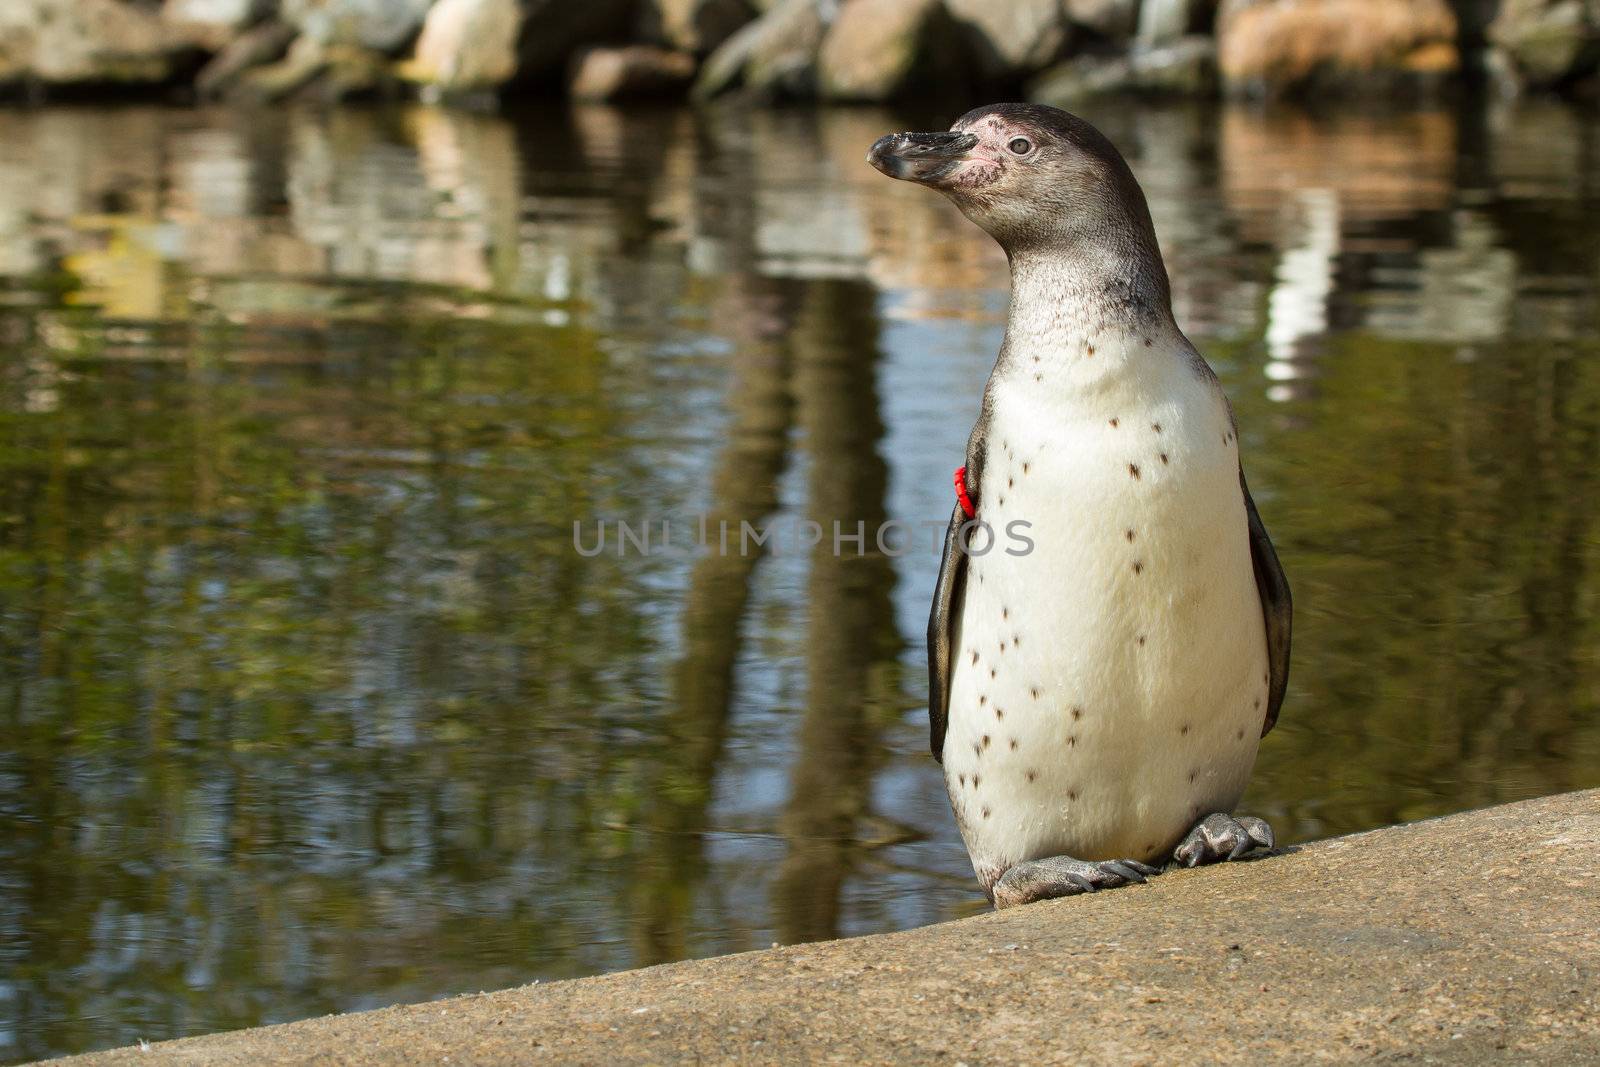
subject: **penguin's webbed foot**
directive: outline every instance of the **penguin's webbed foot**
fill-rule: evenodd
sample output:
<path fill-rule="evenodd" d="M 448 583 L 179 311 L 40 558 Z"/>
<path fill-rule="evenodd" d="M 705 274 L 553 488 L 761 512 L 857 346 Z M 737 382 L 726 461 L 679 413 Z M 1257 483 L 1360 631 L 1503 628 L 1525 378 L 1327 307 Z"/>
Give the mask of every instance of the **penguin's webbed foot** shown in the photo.
<path fill-rule="evenodd" d="M 1173 860 L 1179 865 L 1192 868 L 1198 865 L 1237 859 L 1256 848 L 1271 849 L 1275 845 L 1272 828 L 1262 819 L 1250 816 L 1234 817 L 1226 813 L 1213 813 L 1197 823 L 1174 851 Z"/>
<path fill-rule="evenodd" d="M 1134 860 L 1119 860 L 1088 862 L 1065 856 L 1058 856 L 1020 862 L 1011 868 L 993 885 L 992 896 L 996 908 L 1001 909 L 1035 901 L 1079 894 L 1145 881 L 1147 876 L 1158 874 L 1160 869 Z"/>

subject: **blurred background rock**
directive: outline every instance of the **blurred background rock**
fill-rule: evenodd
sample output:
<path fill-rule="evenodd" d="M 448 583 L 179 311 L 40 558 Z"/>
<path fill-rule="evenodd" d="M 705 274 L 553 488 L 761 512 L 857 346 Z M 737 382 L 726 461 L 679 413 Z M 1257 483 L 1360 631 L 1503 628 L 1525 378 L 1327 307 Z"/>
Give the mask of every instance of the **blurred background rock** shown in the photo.
<path fill-rule="evenodd" d="M 305 97 L 327 100 L 416 94 L 425 99 L 486 102 L 511 96 L 568 93 L 591 101 L 738 94 L 760 100 L 891 101 L 921 94 L 1018 96 L 1059 104 L 1110 92 L 1203 96 L 1431 96 L 1458 84 L 1488 84 L 1498 92 L 1593 93 L 1600 64 L 1600 1 L 1576 0 L 8 0 L 0 8 L 0 90 L 29 97 L 171 91 L 262 100 Z"/>

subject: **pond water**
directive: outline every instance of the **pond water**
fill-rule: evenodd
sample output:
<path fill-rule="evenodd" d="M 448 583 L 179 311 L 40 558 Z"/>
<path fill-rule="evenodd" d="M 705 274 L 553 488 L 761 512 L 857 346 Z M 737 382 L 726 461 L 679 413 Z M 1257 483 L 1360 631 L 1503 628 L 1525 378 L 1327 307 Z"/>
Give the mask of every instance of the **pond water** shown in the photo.
<path fill-rule="evenodd" d="M 86 107 L 0 112 L 0 1056 L 9 1061 L 948 919 L 983 907 L 926 747 L 923 627 L 938 559 L 917 524 L 940 520 L 1007 306 L 1004 257 L 937 196 L 874 174 L 863 152 L 880 133 L 950 120 L 931 113 L 557 109 L 491 116 L 425 109 L 260 112 Z M 1150 194 L 1183 325 L 1220 373 L 1237 409 L 1248 476 L 1297 593 L 1296 659 L 1281 725 L 1266 739 L 1246 804 L 1290 842 L 1600 783 L 1600 497 L 1599 116 L 1551 104 L 1330 116 L 1109 102 L 1086 112 L 1125 149 Z M 847 534 L 891 520 L 919 530 L 910 552 L 807 546 L 806 521 Z M 651 522 L 655 542 L 589 556 L 602 521 Z M 695 550 L 700 521 L 731 524 L 729 553 Z M 741 519 L 773 534 L 764 548 L 737 551 Z"/>

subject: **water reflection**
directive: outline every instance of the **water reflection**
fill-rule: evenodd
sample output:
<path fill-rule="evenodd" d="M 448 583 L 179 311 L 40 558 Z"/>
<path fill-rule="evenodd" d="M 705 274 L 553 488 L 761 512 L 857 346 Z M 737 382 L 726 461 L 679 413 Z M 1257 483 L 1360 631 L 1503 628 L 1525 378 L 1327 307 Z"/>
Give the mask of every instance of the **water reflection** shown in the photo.
<path fill-rule="evenodd" d="M 971 910 L 978 898 L 925 747 L 921 634 L 937 558 L 821 546 L 746 554 L 574 552 L 572 519 L 854 524 L 939 519 L 1005 310 L 1005 261 L 946 204 L 863 166 L 863 147 L 885 129 L 923 127 L 935 114 L 559 110 L 490 117 L 435 110 L 226 112 L 129 108 L 0 112 L 0 972 L 0 1058 L 15 1059 L 800 940 L 916 925 Z M 1600 403 L 1594 278 L 1597 120 L 1544 102 L 1509 111 L 1325 116 L 1106 104 L 1089 116 L 1125 147 L 1145 182 L 1170 261 L 1179 316 L 1225 378 L 1239 412 L 1255 491 L 1297 587 L 1297 662 L 1283 722 L 1265 744 L 1249 802 L 1291 840 L 1600 782 L 1593 490 Z"/>

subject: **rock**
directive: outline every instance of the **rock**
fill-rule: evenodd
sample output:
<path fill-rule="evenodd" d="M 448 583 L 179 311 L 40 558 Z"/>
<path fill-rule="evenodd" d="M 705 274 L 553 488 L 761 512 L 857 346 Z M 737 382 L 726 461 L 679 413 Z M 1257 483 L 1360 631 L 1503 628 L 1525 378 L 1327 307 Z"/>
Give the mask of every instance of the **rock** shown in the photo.
<path fill-rule="evenodd" d="M 740 29 L 706 59 L 692 92 L 697 99 L 706 99 L 741 87 L 750 95 L 772 99 L 804 99 L 816 94 L 816 68 L 824 37 L 839 11 L 839 0 L 776 0 L 774 6 L 757 20 Z"/>
<path fill-rule="evenodd" d="M 523 15 L 516 0 L 440 0 L 428 11 L 410 62 L 403 67 L 402 74 L 448 95 L 499 89 L 517 75 L 516 41 Z"/>
<path fill-rule="evenodd" d="M 1101 36 L 1114 40 L 1125 40 L 1133 36 L 1138 24 L 1139 10 L 1139 0 L 1062 0 L 1064 10 L 1071 21 Z"/>
<path fill-rule="evenodd" d="M 1210 33 L 1216 12 L 1216 0 L 1143 0 L 1138 13 L 1138 24 L 1135 38 L 1138 45 L 1145 47 L 1158 47 L 1173 44 L 1187 35 Z"/>
<path fill-rule="evenodd" d="M 548 81 L 558 76 L 577 47 L 605 39 L 630 25 L 634 0 L 438 0 L 427 12 L 411 60 L 402 65 L 402 76 L 428 86 L 434 95 L 455 96 L 498 90 L 514 82 Z"/>
<path fill-rule="evenodd" d="M 415 37 L 433 0 L 281 0 L 281 16 L 303 34 L 324 45 L 348 45 L 385 53 L 396 53 Z"/>
<path fill-rule="evenodd" d="M 631 98 L 681 95 L 693 80 L 696 67 L 693 55 L 645 45 L 622 47 L 596 47 L 583 50 L 574 58 L 568 93 L 575 99 L 600 102 Z"/>
<path fill-rule="evenodd" d="M 130 84 L 162 84 L 172 80 L 188 65 L 184 54 L 193 47 L 161 19 L 153 8 L 120 0 L 0 0 L 0 82 L 24 82 L 43 86 L 117 83 Z"/>
<path fill-rule="evenodd" d="M 1047 67 L 1069 49 L 1074 28 L 1067 19 L 1060 0 L 946 0 L 946 7 L 966 32 L 968 49 L 980 77 L 987 81 L 1007 80 L 1032 74 Z"/>
<path fill-rule="evenodd" d="M 1210 36 L 1188 36 L 1166 47 L 1136 50 L 1132 56 L 1134 79 L 1132 88 L 1135 92 L 1151 94 L 1206 96 L 1215 94 L 1219 87 L 1216 43 Z"/>
<path fill-rule="evenodd" d="M 1218 86 L 1215 43 L 1209 37 L 1189 36 L 1173 44 L 1154 49 L 1138 49 L 1126 55 L 1085 55 L 1066 61 L 1042 75 L 1030 85 L 1027 95 L 1031 101 L 1069 108 L 1075 103 L 1090 97 L 1113 94 L 1202 96 L 1214 94 Z"/>
<path fill-rule="evenodd" d="M 662 41 L 674 48 L 702 56 L 711 52 L 757 16 L 758 10 L 747 0 L 645 0 L 641 10 L 642 35 L 648 39 Z"/>
<path fill-rule="evenodd" d="M 1223 83 L 1230 93 L 1257 96 L 1360 93 L 1433 88 L 1459 70 L 1455 15 L 1443 0 L 1223 0 L 1218 16 L 1218 54 Z"/>
<path fill-rule="evenodd" d="M 703 100 L 715 97 L 738 87 L 743 83 L 745 74 L 755 50 L 768 34 L 768 17 L 763 17 L 742 28 L 709 55 L 703 63 L 691 92 L 691 98 Z"/>
<path fill-rule="evenodd" d="M 1460 40 L 1465 50 L 1474 50 L 1482 47 L 1487 40 L 1487 31 L 1501 10 L 1503 0 L 1450 0 L 1457 19 Z"/>
<path fill-rule="evenodd" d="M 966 58 L 960 30 L 942 0 L 851 0 L 842 7 L 823 41 L 817 61 L 817 85 L 822 99 L 849 101 L 883 101 L 903 97 L 918 89 L 952 85 L 952 77 L 964 79 Z"/>
<path fill-rule="evenodd" d="M 228 43 L 196 76 L 195 89 L 201 97 L 218 97 L 231 92 L 248 71 L 282 59 L 297 35 L 295 28 L 278 20 L 269 20 L 248 29 Z"/>
<path fill-rule="evenodd" d="M 275 62 L 259 66 L 247 72 L 241 80 L 241 87 L 248 96 L 265 101 L 273 101 L 288 98 L 307 86 L 325 71 L 327 65 L 326 46 L 314 38 L 306 35 L 296 37 L 282 58 Z"/>
<path fill-rule="evenodd" d="M 315 84 L 313 95 L 319 100 L 330 102 L 396 95 L 399 87 L 387 55 L 381 51 L 350 45 L 336 45 L 327 46 L 325 55 L 326 65 L 322 75 Z"/>
<path fill-rule="evenodd" d="M 182 38 L 209 52 L 221 52 L 241 33 L 272 13 L 275 0 L 164 0 L 160 18 Z"/>
<path fill-rule="evenodd" d="M 1593 72 L 1600 61 L 1600 4 L 1586 4 L 1581 0 L 1504 0 L 1498 15 L 1488 28 L 1488 39 L 1503 52 L 1517 81 L 1524 85 L 1537 88 L 1552 87 Z"/>
<path fill-rule="evenodd" d="M 627 28 L 633 24 L 634 0 L 522 0 L 523 17 L 517 41 L 518 81 L 548 80 L 560 76 L 577 47 L 586 44 L 627 37 Z"/>
<path fill-rule="evenodd" d="M 325 44 L 305 34 L 295 38 L 282 60 L 244 72 L 238 82 L 237 95 L 265 102 L 296 98 L 333 102 L 373 96 L 393 89 L 396 83 L 386 56 L 382 52 L 344 44 Z"/>

